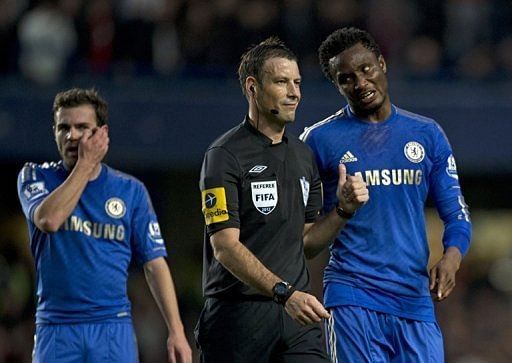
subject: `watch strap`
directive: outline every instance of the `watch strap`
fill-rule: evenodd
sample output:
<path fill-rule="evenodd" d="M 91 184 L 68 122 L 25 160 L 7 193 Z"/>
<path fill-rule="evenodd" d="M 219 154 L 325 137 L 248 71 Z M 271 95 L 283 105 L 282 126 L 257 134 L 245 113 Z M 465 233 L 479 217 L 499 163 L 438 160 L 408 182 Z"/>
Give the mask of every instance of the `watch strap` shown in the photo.
<path fill-rule="evenodd" d="M 354 213 L 349 213 L 347 212 L 342 208 L 338 206 L 336 208 L 336 212 L 338 215 L 340 217 L 344 219 L 349 219 L 353 217 L 354 215 Z"/>

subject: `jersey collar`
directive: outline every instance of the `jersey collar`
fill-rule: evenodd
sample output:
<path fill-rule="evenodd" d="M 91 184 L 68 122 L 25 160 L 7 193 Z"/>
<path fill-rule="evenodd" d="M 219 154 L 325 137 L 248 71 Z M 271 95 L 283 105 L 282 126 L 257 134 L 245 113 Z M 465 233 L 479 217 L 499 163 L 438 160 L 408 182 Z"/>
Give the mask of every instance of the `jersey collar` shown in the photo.
<path fill-rule="evenodd" d="M 266 146 L 271 146 L 273 145 L 272 140 L 258 130 L 251 124 L 250 119 L 248 115 L 246 115 L 242 124 L 242 125 L 258 138 L 258 140 Z M 282 139 L 282 142 L 288 143 L 287 130 L 285 129 Z"/>
<path fill-rule="evenodd" d="M 388 123 L 392 120 L 393 120 L 396 115 L 397 111 L 395 106 L 391 103 L 391 113 L 388 118 L 382 121 L 377 123 L 373 123 L 367 120 L 363 119 L 360 118 L 356 116 L 350 106 L 347 104 L 344 109 L 344 113 L 350 118 L 356 120 L 360 122 L 379 126 L 384 125 Z"/>

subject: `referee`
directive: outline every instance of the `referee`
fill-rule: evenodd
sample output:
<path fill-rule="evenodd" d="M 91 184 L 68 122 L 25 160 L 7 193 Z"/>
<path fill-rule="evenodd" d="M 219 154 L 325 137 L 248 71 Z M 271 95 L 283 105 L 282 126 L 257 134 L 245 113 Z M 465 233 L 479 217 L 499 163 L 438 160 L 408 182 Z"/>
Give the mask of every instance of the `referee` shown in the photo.
<path fill-rule="evenodd" d="M 319 214 L 322 207 L 321 184 L 314 158 L 308 146 L 284 131 L 286 124 L 294 121 L 296 109 L 301 98 L 300 87 L 301 80 L 296 57 L 278 38 L 269 38 L 248 50 L 242 57 L 238 72 L 242 90 L 249 103 L 248 114 L 242 123 L 225 133 L 210 145 L 205 155 L 201 172 L 200 185 L 206 228 L 204 251 L 203 289 L 206 301 L 196 328 L 196 337 L 201 353 L 201 362 L 327 362 L 320 325 L 321 319 L 330 317 L 320 302 L 310 293 L 309 276 L 306 266 L 303 245 L 304 238 L 322 241 L 333 239 L 351 215 L 369 198 L 363 179 L 344 175 L 344 169 L 340 169 L 338 194 L 341 198 L 337 210 L 319 219 Z"/>

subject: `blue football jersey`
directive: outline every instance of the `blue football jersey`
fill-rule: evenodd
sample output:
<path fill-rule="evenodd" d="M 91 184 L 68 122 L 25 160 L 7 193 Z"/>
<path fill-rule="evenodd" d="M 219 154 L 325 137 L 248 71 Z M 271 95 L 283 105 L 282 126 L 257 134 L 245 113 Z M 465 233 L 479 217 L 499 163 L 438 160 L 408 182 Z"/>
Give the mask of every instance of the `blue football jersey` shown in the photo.
<path fill-rule="evenodd" d="M 336 191 L 338 176 L 338 164 L 343 163 L 350 175 L 361 175 L 369 190 L 370 199 L 348 222 L 330 247 L 331 257 L 324 276 L 325 289 L 324 294 L 326 306 L 347 305 L 356 305 L 408 318 L 427 321 L 435 321 L 432 301 L 429 290 L 428 260 L 429 250 L 426 233 L 424 211 L 427 195 L 431 196 L 445 227 L 443 242 L 445 249 L 451 246 L 457 246 L 463 255 L 468 251 L 471 234 L 471 225 L 468 209 L 461 193 L 455 161 L 450 144 L 440 126 L 433 120 L 392 106 L 392 115 L 378 124 L 358 119 L 347 106 L 336 114 L 305 129 L 301 137 L 314 151 L 324 187 L 324 212 L 330 211 L 337 204 Z"/>
<path fill-rule="evenodd" d="M 121 319 L 130 317 L 130 303 L 127 296 L 128 267 L 132 259 L 136 262 L 142 264 L 160 256 L 166 256 L 166 250 L 157 219 L 145 186 L 135 178 L 104 165 L 98 177 L 87 185 L 76 207 L 56 233 L 46 233 L 37 228 L 33 220 L 35 208 L 54 190 L 65 181 L 69 174 L 62 162 L 41 164 L 27 163 L 18 175 L 18 194 L 28 225 L 31 249 L 36 267 L 36 288 L 38 297 L 36 323 L 70 323 Z"/>

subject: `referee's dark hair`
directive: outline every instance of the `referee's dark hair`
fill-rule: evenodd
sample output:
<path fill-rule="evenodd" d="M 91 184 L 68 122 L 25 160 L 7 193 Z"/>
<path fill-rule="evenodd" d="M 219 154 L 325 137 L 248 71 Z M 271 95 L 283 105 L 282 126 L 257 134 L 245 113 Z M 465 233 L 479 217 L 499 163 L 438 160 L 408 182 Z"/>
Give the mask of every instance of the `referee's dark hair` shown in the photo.
<path fill-rule="evenodd" d="M 246 78 L 250 76 L 254 77 L 260 85 L 263 78 L 262 69 L 266 60 L 272 58 L 283 58 L 292 60 L 298 63 L 298 57 L 277 37 L 270 37 L 256 45 L 250 46 L 248 50 L 242 55 L 238 70 L 239 79 L 243 94 L 247 96 L 245 85 Z"/>
<path fill-rule="evenodd" d="M 91 105 L 94 109 L 96 114 L 97 126 L 102 126 L 108 123 L 108 107 L 107 103 L 94 88 L 90 89 L 73 88 L 59 93 L 55 97 L 53 108 L 53 114 L 54 122 L 55 124 L 57 111 L 61 108 L 67 108 L 76 107 L 84 105 Z"/>
<path fill-rule="evenodd" d="M 347 27 L 336 30 L 332 33 L 323 41 L 318 50 L 320 66 L 327 79 L 334 81 L 330 72 L 329 61 L 345 50 L 359 43 L 363 45 L 367 49 L 374 53 L 377 58 L 382 55 L 381 54 L 380 48 L 372 36 L 366 31 L 353 27 Z"/>

